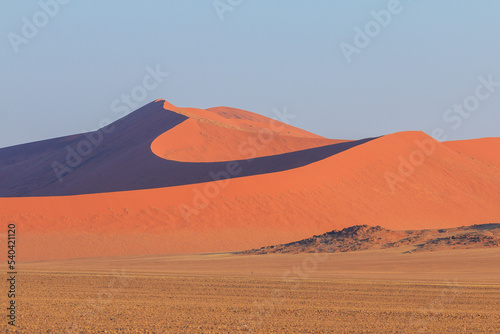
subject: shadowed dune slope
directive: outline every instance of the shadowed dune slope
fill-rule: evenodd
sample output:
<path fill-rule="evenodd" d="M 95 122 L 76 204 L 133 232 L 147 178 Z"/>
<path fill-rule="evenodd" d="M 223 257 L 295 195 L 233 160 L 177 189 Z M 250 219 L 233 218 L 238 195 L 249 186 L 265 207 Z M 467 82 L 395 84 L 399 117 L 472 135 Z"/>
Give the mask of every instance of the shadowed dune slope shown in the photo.
<path fill-rule="evenodd" d="M 163 110 L 161 103 L 150 103 L 105 128 L 93 132 L 31 143 L 0 149 L 0 197 L 23 196 L 54 196 L 149 188 L 159 184 L 165 183 L 166 179 L 161 177 L 165 161 L 150 152 L 150 143 L 158 136 L 187 119 L 185 116 Z"/>
<path fill-rule="evenodd" d="M 389 229 L 448 228 L 475 224 L 498 223 L 500 219 L 500 166 L 465 156 L 420 132 L 404 132 L 381 137 L 307 165 L 278 172 L 204 183 L 145 190 L 61 197 L 25 198 L 0 198 L 0 220 L 16 222 L 19 231 L 19 259 L 47 259 L 140 254 L 195 253 L 244 250 L 291 242 L 336 229 L 357 225 L 377 225 Z"/>
<path fill-rule="evenodd" d="M 161 158 L 152 152 L 151 144 L 161 135 L 174 129 L 188 119 L 188 125 L 167 138 L 176 143 L 192 140 L 187 144 L 200 145 L 198 149 L 192 149 L 196 153 L 203 153 L 210 140 L 202 136 L 196 128 L 200 124 L 213 139 L 224 141 L 209 149 L 216 161 L 232 156 L 239 158 L 238 154 L 231 155 L 230 150 L 236 149 L 237 144 L 229 145 L 227 150 L 222 150 L 227 139 L 238 141 L 248 140 L 247 134 L 255 135 L 255 133 L 220 126 L 225 118 L 205 110 L 191 110 L 187 116 L 176 112 L 164 109 L 165 101 L 159 100 L 143 107 L 103 129 L 93 132 L 0 149 L 0 197 L 61 196 L 134 190 L 167 187 L 212 181 L 220 178 L 212 176 L 219 171 L 227 171 L 228 165 L 222 161 L 201 163 L 172 161 Z M 293 138 L 277 136 L 265 145 L 277 149 L 268 148 L 265 154 L 279 154 L 247 160 L 249 156 L 237 160 L 238 173 L 227 174 L 223 177 L 239 177 L 276 172 L 301 167 L 371 140 L 367 139 L 357 141 L 341 142 L 318 138 Z M 170 143 L 161 140 L 153 146 L 155 151 L 168 152 L 166 148 Z M 189 118 L 192 112 L 207 114 L 212 118 Z M 201 142 L 195 138 L 204 138 Z"/>

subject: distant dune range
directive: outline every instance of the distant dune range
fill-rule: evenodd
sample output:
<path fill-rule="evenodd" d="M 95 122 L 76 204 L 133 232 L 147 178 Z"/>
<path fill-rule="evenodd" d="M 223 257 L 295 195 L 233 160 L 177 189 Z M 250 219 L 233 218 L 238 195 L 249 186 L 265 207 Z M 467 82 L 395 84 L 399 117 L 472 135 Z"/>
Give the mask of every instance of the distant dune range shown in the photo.
<path fill-rule="evenodd" d="M 237 251 L 287 243 L 355 225 L 375 225 L 394 230 L 451 228 L 467 225 L 500 222 L 500 138 L 440 143 L 421 132 L 404 132 L 356 141 L 330 140 L 250 112 L 224 107 L 208 109 L 178 108 L 162 100 L 157 100 L 112 124 L 98 145 L 59 182 L 53 169 L 52 162 L 65 163 L 68 145 L 76 150 L 86 135 L 77 135 L 0 149 L 0 219 L 5 222 L 15 222 L 18 230 L 18 255 L 20 260 L 39 260 L 102 256 Z M 233 172 L 230 180 L 213 181 L 213 175 L 228 175 Z M 99 138 L 97 131 L 91 138 Z"/>

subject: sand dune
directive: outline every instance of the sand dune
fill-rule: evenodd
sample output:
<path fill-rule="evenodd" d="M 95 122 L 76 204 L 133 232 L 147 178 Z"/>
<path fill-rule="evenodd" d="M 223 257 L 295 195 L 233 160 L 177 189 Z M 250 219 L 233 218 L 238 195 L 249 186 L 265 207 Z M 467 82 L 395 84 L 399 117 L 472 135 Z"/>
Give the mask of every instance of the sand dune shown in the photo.
<path fill-rule="evenodd" d="M 320 136 L 282 122 L 252 112 L 234 108 L 224 107 L 217 107 L 205 109 L 191 108 L 181 108 L 173 105 L 167 101 L 163 100 L 157 100 L 154 102 L 163 102 L 163 106 L 165 110 L 170 110 L 188 117 L 201 123 L 211 124 L 216 126 L 235 129 L 250 132 L 257 132 L 262 129 L 270 129 L 274 132 L 280 135 L 304 138 L 326 139 Z"/>
<path fill-rule="evenodd" d="M 197 121 L 193 119 L 188 119 L 181 124 L 159 136 L 151 145 L 151 150 L 158 156 L 168 160 L 191 162 L 208 162 L 242 160 L 275 155 L 338 143 L 347 141 L 334 140 L 319 138 L 306 138 L 280 135 L 268 128 L 263 128 L 256 132 L 245 131 L 232 128 L 227 128 L 207 123 Z"/>
<path fill-rule="evenodd" d="M 291 242 L 333 230 L 356 225 L 379 225 L 388 229 L 448 228 L 475 224 L 498 223 L 500 219 L 500 165 L 460 153 L 448 143 L 440 143 L 421 132 L 403 132 L 363 141 L 340 143 L 233 163 L 180 163 L 161 159 L 150 151 L 144 153 L 149 140 L 137 142 L 131 139 L 121 145 L 131 145 L 135 150 L 106 151 L 106 143 L 99 147 L 97 156 L 69 175 L 69 180 L 60 185 L 53 180 L 47 183 L 43 197 L 22 197 L 0 198 L 0 220 L 17 223 L 19 231 L 19 259 L 32 260 L 143 254 L 192 253 L 237 251 Z M 22 171 L 22 158 L 17 161 L 3 159 L 1 171 L 9 170 L 12 176 L 29 172 L 30 167 Z M 73 186 L 90 193 L 76 196 L 49 196 L 47 189 L 62 189 Z M 96 188 L 108 185 L 154 187 L 150 189 L 96 193 Z M 34 173 L 18 191 L 47 182 L 46 174 Z M 234 127 L 243 127 L 241 118 L 225 118 L 211 111 L 198 111 L 200 117 L 206 115 L 221 121 L 231 120 Z M 175 113 L 168 114 L 181 127 L 186 120 L 186 116 Z M 126 119 L 139 130 L 142 126 L 139 119 Z M 35 166 L 37 149 L 33 149 L 29 163 Z M 228 127 L 221 127 L 225 131 L 251 132 Z M 56 141 L 59 148 L 64 147 L 68 139 Z M 165 102 L 159 101 L 154 105 L 164 110 Z M 203 121 L 205 128 L 217 126 Z M 152 116 L 164 119 L 153 109 Z M 163 133 L 153 134 L 150 143 Z M 324 139 L 304 137 L 303 141 Z M 120 142 L 119 135 L 109 142 Z M 38 143 L 38 148 L 43 149 L 45 143 Z M 236 178 L 226 179 L 231 174 Z M 176 168 L 165 168 L 177 164 Z"/>
<path fill-rule="evenodd" d="M 444 144 L 449 147 L 459 152 L 472 158 L 480 160 L 484 162 L 498 166 L 500 165 L 500 138 L 479 138 L 481 139 L 466 140 L 445 142 Z"/>
<path fill-rule="evenodd" d="M 227 169 L 226 163 L 220 160 L 236 160 L 240 172 L 227 174 L 230 178 L 271 173 L 301 167 L 361 144 L 372 139 L 345 142 L 318 138 L 299 138 L 277 135 L 262 138 L 256 133 L 220 126 L 219 118 L 223 118 L 211 112 L 196 109 L 196 113 L 209 114 L 211 123 L 197 121 L 184 115 L 164 108 L 164 101 L 159 101 L 148 104 L 107 127 L 94 132 L 59 138 L 0 149 L 0 197 L 62 196 L 122 191 L 167 187 L 213 181 L 213 173 Z M 173 150 L 179 154 L 177 146 L 186 147 L 184 143 L 195 146 L 189 152 L 203 155 L 193 158 L 194 162 L 183 162 L 163 159 L 152 152 L 159 152 L 160 157 Z M 191 124 L 208 129 L 209 139 L 197 140 L 204 137 Z M 168 134 L 187 121 L 189 125 L 175 132 L 173 137 Z M 284 129 L 287 125 L 275 123 Z M 205 163 L 198 163 L 202 160 L 210 160 Z M 164 140 L 162 134 L 169 140 Z"/>
<path fill-rule="evenodd" d="M 173 111 L 190 118 L 181 124 L 166 132 L 153 141 L 151 148 L 154 154 L 168 160 L 191 162 L 206 162 L 244 160 L 258 157 L 269 156 L 339 143 L 348 141 L 327 139 L 273 119 L 244 110 L 225 107 L 210 108 L 205 110 L 193 108 L 179 108 L 164 100 L 164 109 Z"/>
<path fill-rule="evenodd" d="M 500 216 L 499 197 L 500 178 L 496 169 L 484 163 L 465 158 L 445 148 L 436 149 L 436 153 L 392 191 L 384 177 L 384 170 L 397 172 L 399 155 L 410 154 L 415 149 L 411 145 L 414 138 L 428 139 L 422 134 L 409 133 L 384 137 L 307 166 L 282 172 L 207 183 L 157 189 L 61 197 L 27 198 L 0 198 L 3 209 L 0 216 L 5 221 L 15 221 L 22 232 L 19 237 L 23 246 L 19 250 L 19 256 L 28 259 L 44 259 L 112 255 L 234 251 L 288 242 L 358 224 L 371 224 L 393 229 L 443 228 L 497 221 Z"/>

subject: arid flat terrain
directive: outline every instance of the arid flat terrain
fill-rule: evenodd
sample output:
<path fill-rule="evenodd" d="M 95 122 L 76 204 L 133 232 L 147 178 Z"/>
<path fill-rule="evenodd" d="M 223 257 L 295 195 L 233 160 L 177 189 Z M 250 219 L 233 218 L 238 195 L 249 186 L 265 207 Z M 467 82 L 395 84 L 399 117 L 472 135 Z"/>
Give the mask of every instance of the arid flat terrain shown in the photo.
<path fill-rule="evenodd" d="M 327 280 L 346 279 L 366 280 L 429 281 L 439 282 L 456 279 L 461 282 L 484 283 L 500 283 L 500 248 L 456 250 L 414 253 L 404 253 L 413 246 L 391 249 L 328 254 L 279 254 L 257 255 L 239 255 L 228 253 L 173 255 L 111 257 L 31 262 L 25 262 L 18 266 L 25 272 L 95 273 L 106 274 L 123 270 L 130 274 L 149 275 L 212 276 L 225 277 L 281 278 L 287 271 L 293 271 L 295 276 L 311 279 Z"/>
<path fill-rule="evenodd" d="M 403 248 L 327 254 L 291 254 L 237 255 L 230 253 L 187 255 L 136 256 L 80 259 L 19 263 L 18 288 L 18 333 L 25 333 L 271 333 L 496 333 L 500 321 L 500 248 L 494 248 L 405 253 Z M 0 329 L 6 329 L 6 322 L 2 322 Z"/>
<path fill-rule="evenodd" d="M 287 281 L 269 278 L 232 278 L 193 276 L 171 276 L 112 274 L 100 275 L 49 273 L 25 273 L 20 284 L 18 333 L 265 333 L 416 333 L 493 333 L 498 330 L 500 302 L 500 286 L 487 284 L 467 284 L 456 282 L 425 283 L 339 280 L 320 281 L 314 280 Z M 0 327 L 4 331 L 6 326 L 4 321 Z"/>

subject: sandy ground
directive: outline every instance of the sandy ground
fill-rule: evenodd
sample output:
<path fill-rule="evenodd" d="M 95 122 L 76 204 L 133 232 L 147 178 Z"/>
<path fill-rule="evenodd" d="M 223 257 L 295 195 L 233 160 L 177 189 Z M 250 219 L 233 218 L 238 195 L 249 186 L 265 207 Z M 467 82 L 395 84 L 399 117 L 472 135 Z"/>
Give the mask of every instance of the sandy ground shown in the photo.
<path fill-rule="evenodd" d="M 146 274 L 235 277 L 280 278 L 287 272 L 291 271 L 290 277 L 327 280 L 347 279 L 362 280 L 428 281 L 441 282 L 447 280 L 456 280 L 463 282 L 500 283 L 500 248 L 459 250 L 442 251 L 410 254 L 404 252 L 412 246 L 393 249 L 329 254 L 280 254 L 258 255 L 234 255 L 230 253 L 112 257 L 32 262 L 24 262 L 21 266 L 24 272 L 51 272 L 110 273 L 116 270 L 123 270 L 131 274 Z"/>
<path fill-rule="evenodd" d="M 19 264 L 18 285 L 18 333 L 238 333 L 382 333 L 495 333 L 500 324 L 500 249 L 442 251 L 429 253 L 407 254 L 392 249 L 380 251 L 363 251 L 350 253 L 285 255 L 281 254 L 243 256 L 226 254 L 142 256 L 35 262 Z M 9 329 L 4 319 L 0 325 L 1 330 Z"/>

